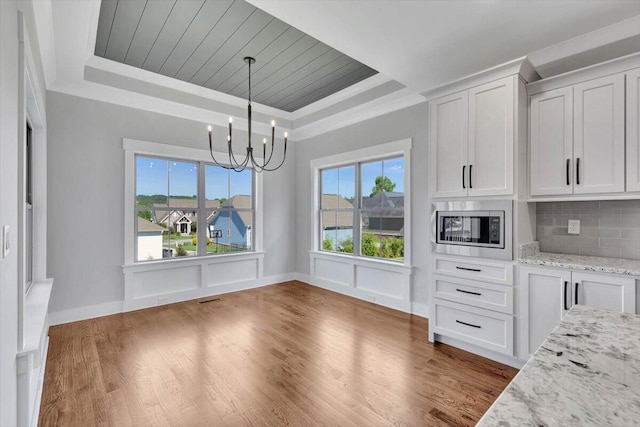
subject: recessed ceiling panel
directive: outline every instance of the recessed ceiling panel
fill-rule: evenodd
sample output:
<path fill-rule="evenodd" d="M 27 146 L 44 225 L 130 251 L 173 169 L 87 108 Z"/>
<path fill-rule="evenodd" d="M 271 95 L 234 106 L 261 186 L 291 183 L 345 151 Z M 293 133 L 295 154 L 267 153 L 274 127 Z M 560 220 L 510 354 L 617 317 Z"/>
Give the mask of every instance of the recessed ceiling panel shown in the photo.
<path fill-rule="evenodd" d="M 257 61 L 252 67 L 252 99 L 257 102 L 287 111 L 294 111 L 376 74 L 375 70 L 322 43 L 242 0 L 102 0 L 95 49 L 95 55 L 232 95 L 244 98 L 248 97 L 248 68 L 242 58 L 252 55 Z"/>

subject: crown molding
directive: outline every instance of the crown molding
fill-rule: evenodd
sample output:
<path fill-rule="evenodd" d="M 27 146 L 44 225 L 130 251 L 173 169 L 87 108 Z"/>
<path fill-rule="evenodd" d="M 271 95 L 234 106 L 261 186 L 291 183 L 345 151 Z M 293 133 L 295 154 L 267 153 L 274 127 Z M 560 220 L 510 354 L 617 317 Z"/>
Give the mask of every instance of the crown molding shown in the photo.
<path fill-rule="evenodd" d="M 486 83 L 506 77 L 518 74 L 527 82 L 538 80 L 540 78 L 534 68 L 526 57 L 516 59 L 479 72 L 427 90 L 422 92 L 421 95 L 430 100 Z"/>
<path fill-rule="evenodd" d="M 583 68 L 534 82 L 527 85 L 527 92 L 529 96 L 538 93 L 571 85 L 583 81 L 585 81 L 604 76 L 623 72 L 640 67 L 640 52 Z"/>
<path fill-rule="evenodd" d="M 406 88 L 401 90 L 349 109 L 300 127 L 293 129 L 291 134 L 293 139 L 300 141 L 329 132 L 376 117 L 426 102 L 425 98 L 415 93 L 409 89 Z"/>

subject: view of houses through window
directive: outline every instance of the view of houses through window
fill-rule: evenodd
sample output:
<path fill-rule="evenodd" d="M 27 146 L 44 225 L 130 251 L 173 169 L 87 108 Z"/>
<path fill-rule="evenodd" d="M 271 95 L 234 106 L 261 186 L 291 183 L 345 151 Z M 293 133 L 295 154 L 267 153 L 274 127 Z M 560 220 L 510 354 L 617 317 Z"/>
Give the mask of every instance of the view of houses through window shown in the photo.
<path fill-rule="evenodd" d="M 137 221 L 136 234 L 137 238 L 136 260 L 140 261 L 167 258 L 217 254 L 251 250 L 254 212 L 253 197 L 253 172 L 250 168 L 238 173 L 208 163 L 142 156 L 136 157 L 136 213 Z M 204 180 L 204 194 L 200 195 L 198 191 L 199 178 Z M 197 240 L 199 235 L 206 236 L 206 242 Z M 205 227 L 205 233 L 197 233 L 200 226 Z"/>
<path fill-rule="evenodd" d="M 404 261 L 404 157 L 365 162 L 320 170 L 321 199 L 320 203 L 321 249 L 325 251 L 348 253 L 363 256 L 381 258 L 398 261 Z"/>

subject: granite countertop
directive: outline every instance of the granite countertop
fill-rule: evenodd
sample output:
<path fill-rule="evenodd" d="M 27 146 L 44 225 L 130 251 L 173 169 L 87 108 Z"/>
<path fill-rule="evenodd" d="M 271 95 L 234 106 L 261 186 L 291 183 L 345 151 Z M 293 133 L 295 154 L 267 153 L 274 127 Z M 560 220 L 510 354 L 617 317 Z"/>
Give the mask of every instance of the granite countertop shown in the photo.
<path fill-rule="evenodd" d="M 640 425 L 640 316 L 599 309 L 582 305 L 574 305 L 479 422 L 476 426 L 614 426 L 619 427 Z"/>
<path fill-rule="evenodd" d="M 640 276 L 640 260 L 610 258 L 576 255 L 539 252 L 539 242 L 533 242 L 520 246 L 517 262 L 525 264 L 557 267 L 580 270 L 636 276 Z"/>

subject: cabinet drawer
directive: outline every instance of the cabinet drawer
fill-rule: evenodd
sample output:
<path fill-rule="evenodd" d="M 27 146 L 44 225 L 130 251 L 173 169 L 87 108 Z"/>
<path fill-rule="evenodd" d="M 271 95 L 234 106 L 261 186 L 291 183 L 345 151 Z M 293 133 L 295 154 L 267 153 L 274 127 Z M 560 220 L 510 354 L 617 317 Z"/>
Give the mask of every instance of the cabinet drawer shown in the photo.
<path fill-rule="evenodd" d="M 513 267 L 511 263 L 502 263 L 494 261 L 487 261 L 483 259 L 467 258 L 434 256 L 433 273 L 476 280 L 487 281 L 507 285 L 513 285 Z"/>
<path fill-rule="evenodd" d="M 497 311 L 508 314 L 513 314 L 513 287 L 452 277 L 436 275 L 432 275 L 433 291 L 433 296 L 439 298 L 470 305 L 481 308 Z"/>
<path fill-rule="evenodd" d="M 513 356 L 513 317 L 508 315 L 434 298 L 433 332 L 454 338 L 501 353 Z"/>

